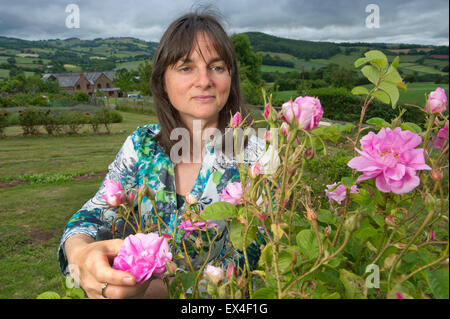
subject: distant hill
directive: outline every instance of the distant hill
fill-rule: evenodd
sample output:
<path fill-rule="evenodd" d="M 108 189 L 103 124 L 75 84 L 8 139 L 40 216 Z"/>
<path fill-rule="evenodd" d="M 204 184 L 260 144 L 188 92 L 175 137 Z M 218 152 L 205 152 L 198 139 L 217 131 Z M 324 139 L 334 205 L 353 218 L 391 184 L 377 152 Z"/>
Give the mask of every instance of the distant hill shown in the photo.
<path fill-rule="evenodd" d="M 130 37 L 123 37 L 99 38 L 92 40 L 83 40 L 76 38 L 31 41 L 0 36 L 0 78 L 5 78 L 12 72 L 23 70 L 28 74 L 54 72 L 106 71 L 122 69 L 137 70 L 138 65 L 147 59 L 152 59 L 158 43 L 145 41 Z M 329 64 L 334 63 L 346 67 L 352 67 L 354 61 L 366 51 L 372 49 L 382 50 L 391 59 L 400 54 L 400 69 L 403 73 L 428 78 L 431 82 L 437 76 L 448 75 L 448 46 L 429 46 L 409 44 L 365 43 L 342 43 L 296 40 L 278 37 L 258 32 L 246 32 L 254 51 L 258 52 L 263 58 L 262 72 L 288 72 L 298 70 L 316 70 Z"/>

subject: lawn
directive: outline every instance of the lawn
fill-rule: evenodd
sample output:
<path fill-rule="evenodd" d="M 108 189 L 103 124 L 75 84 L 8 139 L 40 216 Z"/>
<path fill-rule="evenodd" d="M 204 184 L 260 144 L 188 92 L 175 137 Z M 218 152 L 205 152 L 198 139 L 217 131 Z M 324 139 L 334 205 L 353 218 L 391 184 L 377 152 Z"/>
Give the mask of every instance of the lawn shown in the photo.
<path fill-rule="evenodd" d="M 16 180 L 25 173 L 50 175 L 76 173 L 86 175 L 64 183 L 48 184 L 28 184 L 18 183 L 18 186 L 0 188 L 0 298 L 35 298 L 39 293 L 50 290 L 62 293 L 60 282 L 60 274 L 56 256 L 57 249 L 64 226 L 70 216 L 78 210 L 95 193 L 103 179 L 108 167 L 128 135 L 138 126 L 158 122 L 154 116 L 121 112 L 124 119 L 123 123 L 112 124 L 112 135 L 95 135 L 87 129 L 81 136 L 41 137 L 20 137 L 20 127 L 9 127 L 6 131 L 7 138 L 0 139 L 0 182 L 6 180 Z"/>

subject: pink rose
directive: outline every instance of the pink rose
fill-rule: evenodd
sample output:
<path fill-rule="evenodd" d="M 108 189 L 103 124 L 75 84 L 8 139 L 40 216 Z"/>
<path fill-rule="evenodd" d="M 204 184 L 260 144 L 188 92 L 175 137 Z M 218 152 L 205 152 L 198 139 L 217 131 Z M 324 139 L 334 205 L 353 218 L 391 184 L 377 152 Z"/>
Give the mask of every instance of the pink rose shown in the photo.
<path fill-rule="evenodd" d="M 328 191 L 333 188 L 337 183 L 336 182 L 330 185 L 325 185 L 327 186 L 327 190 L 325 190 L 325 192 L 330 201 L 334 201 L 338 203 L 339 204 L 341 204 L 344 199 L 345 201 L 346 195 L 346 188 L 344 185 L 340 185 L 332 191 Z M 358 191 L 356 185 L 353 185 L 350 190 L 350 193 L 358 193 Z"/>
<path fill-rule="evenodd" d="M 197 199 L 195 196 L 190 193 L 187 193 L 185 198 L 186 202 L 188 205 L 192 205 L 196 204 L 198 200 Z"/>
<path fill-rule="evenodd" d="M 192 232 L 200 230 L 204 230 L 218 226 L 217 224 L 213 223 L 209 220 L 205 222 L 202 221 L 194 222 L 194 224 L 189 220 L 185 220 L 179 224 L 178 228 L 184 231 L 186 231 L 185 236 L 186 237 L 188 237 Z"/>
<path fill-rule="evenodd" d="M 235 267 L 233 263 L 231 263 L 228 268 L 226 277 L 229 279 L 236 278 L 237 276 L 237 272 Z"/>
<path fill-rule="evenodd" d="M 386 128 L 382 128 L 377 134 L 370 132 L 360 140 L 362 151 L 357 149 L 355 150 L 362 155 L 349 160 L 348 166 L 362 173 L 358 178 L 357 183 L 364 180 L 375 178 L 377 188 L 383 192 L 393 192 L 397 194 L 408 193 L 420 184 L 420 178 L 416 175 L 416 171 L 421 170 L 432 170 L 425 162 L 424 153 L 423 148 L 415 149 L 422 141 L 422 138 L 417 134 L 407 130 L 403 131 L 399 126 L 393 130 Z"/>
<path fill-rule="evenodd" d="M 443 89 L 439 87 L 434 91 L 429 94 L 428 98 L 427 103 L 430 107 L 431 114 L 432 113 L 441 113 L 445 111 L 447 106 L 447 97 L 444 89 Z M 425 111 L 427 111 L 427 104 L 425 107 Z"/>
<path fill-rule="evenodd" d="M 230 126 L 234 127 L 238 127 L 242 122 L 243 121 L 240 112 L 239 112 L 235 113 L 235 114 L 232 119 L 232 125 Z"/>
<path fill-rule="evenodd" d="M 261 166 L 260 162 L 255 162 L 252 166 L 250 170 L 250 175 L 252 178 L 256 178 L 261 172 Z"/>
<path fill-rule="evenodd" d="M 438 133 L 434 142 L 433 147 L 437 149 L 442 149 L 442 148 L 447 140 L 447 144 L 448 142 L 449 122 L 448 120 L 447 120 L 443 128 L 440 129 Z"/>
<path fill-rule="evenodd" d="M 164 237 L 161 237 L 154 233 L 145 234 L 139 233 L 135 235 L 131 235 L 125 238 L 123 246 L 120 247 L 118 255 L 114 259 L 113 268 L 119 270 L 125 271 L 135 276 L 137 283 L 141 283 L 147 280 L 151 277 L 161 277 L 166 271 L 166 261 L 170 261 L 172 258 L 168 243 Z"/>
<path fill-rule="evenodd" d="M 287 123 L 285 122 L 284 121 L 281 125 L 280 129 L 282 134 L 282 135 L 287 136 L 288 134 L 289 127 Z"/>
<path fill-rule="evenodd" d="M 243 192 L 241 183 L 239 182 L 234 182 L 229 184 L 228 184 L 226 188 L 224 189 L 220 195 L 219 195 L 222 201 L 228 202 L 234 205 L 238 205 L 242 200 L 243 196 Z"/>
<path fill-rule="evenodd" d="M 119 206 L 123 203 L 125 196 L 125 194 L 122 188 L 122 186 L 119 182 L 112 180 L 107 180 L 104 182 L 105 188 L 105 192 L 102 196 L 107 203 L 111 206 L 115 207 Z"/>
<path fill-rule="evenodd" d="M 264 117 L 267 119 L 268 119 L 270 114 L 271 108 L 271 106 L 269 102 L 265 107 L 264 113 Z"/>
<path fill-rule="evenodd" d="M 210 265 L 209 264 L 206 268 L 206 275 L 211 282 L 216 285 L 222 280 L 224 279 L 224 272 L 222 268 L 221 267 L 217 267 Z"/>
<path fill-rule="evenodd" d="M 313 97 L 308 96 L 304 97 L 300 96 L 295 99 L 295 102 L 289 101 L 282 105 L 281 115 L 282 113 L 281 119 L 293 125 L 297 125 L 298 128 L 307 130 L 311 130 L 317 126 L 323 114 L 323 109 L 319 100 Z"/>

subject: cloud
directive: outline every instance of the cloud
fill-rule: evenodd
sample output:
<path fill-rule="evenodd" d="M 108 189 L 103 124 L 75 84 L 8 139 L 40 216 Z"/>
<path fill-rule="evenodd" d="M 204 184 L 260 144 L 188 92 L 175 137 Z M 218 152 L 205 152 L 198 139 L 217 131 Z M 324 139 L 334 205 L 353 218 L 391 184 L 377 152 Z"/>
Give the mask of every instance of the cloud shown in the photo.
<path fill-rule="evenodd" d="M 449 27 L 449 3 L 445 0 L 412 0 L 406 1 L 380 0 L 376 2 L 380 10 L 380 28 L 368 29 L 365 23 L 367 17 L 370 13 L 366 12 L 366 7 L 370 2 L 355 0 L 323 0 L 319 1 L 273 0 L 196 1 L 174 0 L 169 1 L 151 0 L 112 0 L 106 1 L 70 0 L 66 1 L 48 0 L 35 1 L 29 0 L 3 0 L 0 4 L 0 35 L 33 40 L 76 37 L 83 39 L 91 39 L 102 37 L 130 36 L 149 41 L 158 41 L 171 21 L 196 6 L 211 4 L 224 16 L 225 27 L 229 33 L 249 31 L 258 31 L 289 38 L 319 41 L 354 42 L 381 42 L 431 44 L 448 45 Z M 69 3 L 76 3 L 80 9 L 80 29 L 68 29 L 64 23 L 68 15 L 64 10 Z"/>

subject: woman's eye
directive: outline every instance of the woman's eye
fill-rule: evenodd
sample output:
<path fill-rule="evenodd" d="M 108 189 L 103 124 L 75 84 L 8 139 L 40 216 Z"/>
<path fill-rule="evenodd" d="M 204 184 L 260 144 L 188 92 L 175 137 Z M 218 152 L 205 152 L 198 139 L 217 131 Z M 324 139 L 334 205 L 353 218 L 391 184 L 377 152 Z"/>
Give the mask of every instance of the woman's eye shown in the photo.
<path fill-rule="evenodd" d="M 186 72 L 190 71 L 190 68 L 188 67 L 183 67 L 179 69 L 181 72 Z"/>
<path fill-rule="evenodd" d="M 211 68 L 215 71 L 216 71 L 220 72 L 224 70 L 224 67 L 218 66 L 214 66 Z"/>

